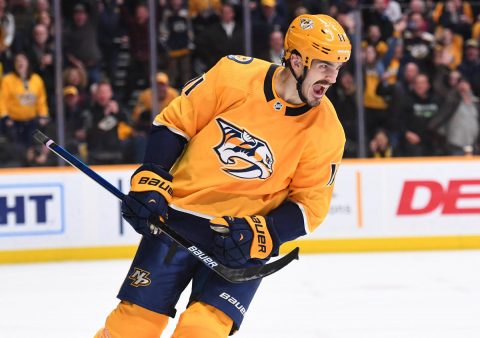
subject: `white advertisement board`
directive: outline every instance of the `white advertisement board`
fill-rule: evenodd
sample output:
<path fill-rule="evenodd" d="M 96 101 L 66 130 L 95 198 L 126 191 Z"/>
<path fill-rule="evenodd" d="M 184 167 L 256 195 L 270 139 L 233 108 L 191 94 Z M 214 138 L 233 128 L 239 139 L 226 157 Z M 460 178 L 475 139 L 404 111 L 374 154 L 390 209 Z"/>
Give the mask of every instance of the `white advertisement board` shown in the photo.
<path fill-rule="evenodd" d="M 139 242 L 139 236 L 122 218 L 120 212 L 120 202 L 107 191 L 85 175 L 73 169 L 27 170 L 0 171 L 0 250 L 78 247 L 90 247 L 134 244 Z M 128 191 L 130 175 L 133 171 L 133 167 L 120 167 L 116 169 L 109 169 L 95 168 L 103 177 L 123 191 Z"/>
<path fill-rule="evenodd" d="M 357 161 L 344 163 L 338 172 L 330 213 L 326 220 L 310 237 L 316 238 L 358 238 L 432 236 L 443 236 L 480 235 L 480 160 L 456 161 L 446 159 L 433 161 Z"/>
<path fill-rule="evenodd" d="M 480 173 L 480 160 L 473 158 L 468 160 L 446 158 L 425 160 L 345 160 L 338 171 L 330 212 L 325 221 L 315 232 L 304 238 L 305 242 L 354 240 L 439 237 L 448 238 L 465 237 L 475 238 L 480 248 Z M 72 168 L 58 168 L 32 169 L 10 169 L 0 170 L 0 263 L 2 252 L 64 248 L 82 248 L 122 246 L 136 246 L 140 237 L 122 218 L 120 212 L 120 202 L 106 190 L 83 174 Z M 129 179 L 136 166 L 93 167 L 100 175 L 126 193 L 129 187 Z"/>

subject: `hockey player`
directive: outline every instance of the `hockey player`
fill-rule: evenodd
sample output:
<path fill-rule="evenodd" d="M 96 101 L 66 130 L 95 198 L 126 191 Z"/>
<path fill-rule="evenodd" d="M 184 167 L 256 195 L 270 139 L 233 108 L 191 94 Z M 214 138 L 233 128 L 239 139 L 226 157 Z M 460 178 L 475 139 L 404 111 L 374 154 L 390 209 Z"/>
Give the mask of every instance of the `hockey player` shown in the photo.
<path fill-rule="evenodd" d="M 192 290 L 188 307 L 181 315 L 172 337 L 205 338 L 226 337 L 238 329 L 260 282 L 256 280 L 235 284 L 225 281 L 165 236 L 154 237 L 149 219 L 154 214 L 203 250 L 212 254 L 221 262 L 232 267 L 246 267 L 261 264 L 277 253 L 281 244 L 313 231 L 324 219 L 329 209 L 336 172 L 342 157 L 345 135 L 333 106 L 324 94 L 335 81 L 340 68 L 350 57 L 351 45 L 343 29 L 336 20 L 326 15 L 301 15 L 292 21 L 285 38 L 285 67 L 244 56 L 223 57 L 210 71 L 186 84 L 179 96 L 155 118 L 143 165 L 136 170 L 131 179 L 131 190 L 122 204 L 123 216 L 143 237 L 127 277 L 118 294 L 120 304 L 108 317 L 104 328 L 95 337 L 159 337 L 169 318 L 175 315 L 175 305 L 186 286 L 192 280 Z"/>

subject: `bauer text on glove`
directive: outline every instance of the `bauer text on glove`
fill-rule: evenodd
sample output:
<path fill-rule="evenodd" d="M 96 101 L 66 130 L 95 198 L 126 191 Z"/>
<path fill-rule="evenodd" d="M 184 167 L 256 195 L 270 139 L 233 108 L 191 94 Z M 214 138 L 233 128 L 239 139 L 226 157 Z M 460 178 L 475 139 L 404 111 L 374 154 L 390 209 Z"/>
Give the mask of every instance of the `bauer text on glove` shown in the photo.
<path fill-rule="evenodd" d="M 222 263 L 232 266 L 241 266 L 251 259 L 268 259 L 277 248 L 277 237 L 272 225 L 267 224 L 271 221 L 268 217 L 255 215 L 240 218 L 236 217 L 224 217 L 216 218 L 210 221 L 211 228 L 216 232 L 214 242 L 213 253 Z"/>

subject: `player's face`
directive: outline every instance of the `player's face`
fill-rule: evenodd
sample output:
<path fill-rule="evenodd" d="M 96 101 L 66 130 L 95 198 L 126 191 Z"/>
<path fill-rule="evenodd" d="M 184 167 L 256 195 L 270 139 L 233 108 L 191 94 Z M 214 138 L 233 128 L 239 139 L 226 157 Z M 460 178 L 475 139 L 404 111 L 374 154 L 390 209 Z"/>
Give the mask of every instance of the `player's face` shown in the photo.
<path fill-rule="evenodd" d="M 302 94 L 306 99 L 308 104 L 313 107 L 319 105 L 321 100 L 330 86 L 335 83 L 340 69 L 343 63 L 341 62 L 332 62 L 317 60 L 313 60 L 311 65 L 303 82 L 302 89 Z"/>

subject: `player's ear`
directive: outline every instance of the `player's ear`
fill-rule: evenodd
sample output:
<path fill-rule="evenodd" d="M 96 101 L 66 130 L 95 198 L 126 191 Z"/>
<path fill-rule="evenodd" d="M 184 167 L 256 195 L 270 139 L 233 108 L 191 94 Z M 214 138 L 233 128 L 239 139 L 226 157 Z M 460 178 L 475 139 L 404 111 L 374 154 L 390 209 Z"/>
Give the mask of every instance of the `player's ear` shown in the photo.
<path fill-rule="evenodd" d="M 291 55 L 291 64 L 293 68 L 297 70 L 301 70 L 303 67 L 303 61 L 301 56 L 295 53 Z"/>

